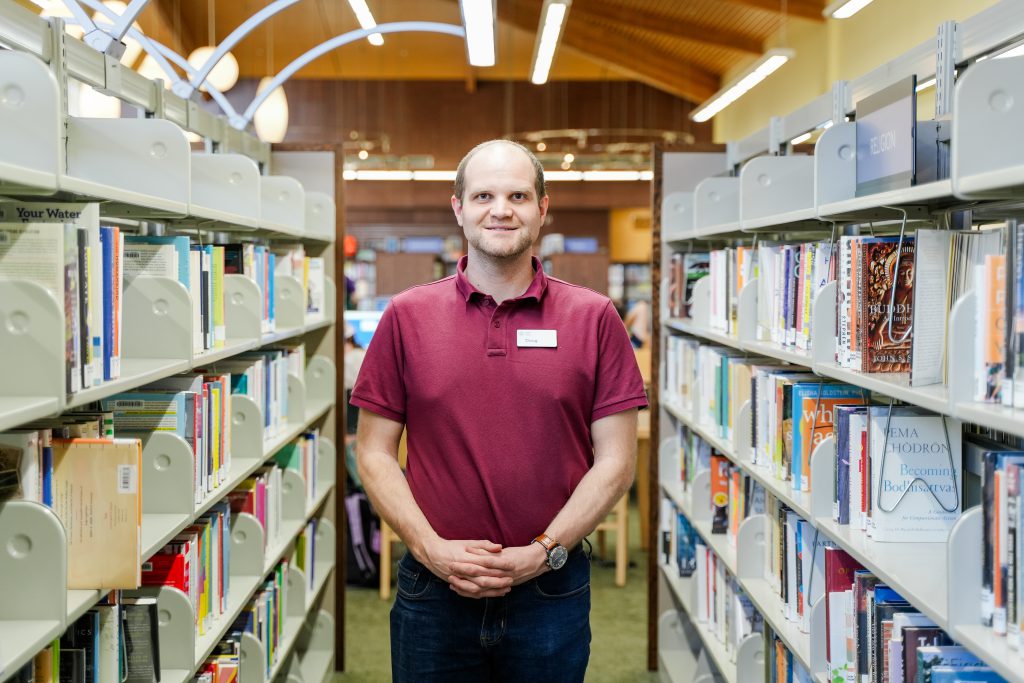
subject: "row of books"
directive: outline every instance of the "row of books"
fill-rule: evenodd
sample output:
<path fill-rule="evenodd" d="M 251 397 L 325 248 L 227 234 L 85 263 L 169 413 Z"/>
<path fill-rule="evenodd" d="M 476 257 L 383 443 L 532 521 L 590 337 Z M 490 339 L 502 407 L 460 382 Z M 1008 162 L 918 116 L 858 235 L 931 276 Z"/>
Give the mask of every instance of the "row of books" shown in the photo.
<path fill-rule="evenodd" d="M 829 680 L 853 683 L 953 683 L 957 681 L 981 681 L 1000 682 L 1004 680 L 967 649 L 959 645 L 930 619 L 841 549 L 825 548 L 824 555 L 826 630 L 826 654 Z"/>
<path fill-rule="evenodd" d="M 197 634 L 202 635 L 208 631 L 213 621 L 224 614 L 227 609 L 228 595 L 230 587 L 230 529 L 231 511 L 227 503 L 222 502 L 215 505 L 143 564 L 141 579 L 142 585 L 151 587 L 170 586 L 178 589 L 188 597 L 195 614 Z"/>
<path fill-rule="evenodd" d="M 307 501 L 314 501 L 318 495 L 317 457 L 320 436 L 317 428 L 301 434 L 295 439 L 281 447 L 273 457 L 279 467 L 296 471 L 303 479 L 305 483 L 305 496 Z"/>
<path fill-rule="evenodd" d="M 234 513 L 247 513 L 255 517 L 264 529 L 264 543 L 273 538 L 277 538 L 282 525 L 283 492 L 282 485 L 282 469 L 274 464 L 268 464 L 261 467 L 252 475 L 238 485 L 228 496 L 231 508 Z"/>
<path fill-rule="evenodd" d="M 768 530 L 765 546 L 764 577 L 783 605 L 783 618 L 795 624 L 800 632 L 809 634 L 811 607 L 822 597 L 824 590 L 824 548 L 835 545 L 804 519 L 769 493 L 766 502 Z"/>
<path fill-rule="evenodd" d="M 697 586 L 694 615 L 699 626 L 705 628 L 723 645 L 726 652 L 733 656 L 742 641 L 752 633 L 761 632 L 763 624 L 762 616 L 755 608 L 725 564 L 712 550 L 698 539 L 695 545 L 696 566 L 692 578 Z"/>
<path fill-rule="evenodd" d="M 288 374 L 303 377 L 306 360 L 305 344 L 301 342 L 288 342 L 255 351 L 239 354 L 228 360 L 219 362 L 215 366 L 218 370 L 231 372 L 237 379 L 232 388 L 234 393 L 248 396 L 260 407 L 264 421 L 264 440 L 271 439 L 286 430 L 288 421 Z"/>
<path fill-rule="evenodd" d="M 811 491 L 810 462 L 813 451 L 823 440 L 832 434 L 833 414 L 838 405 L 860 405 L 868 398 L 860 387 L 823 381 L 809 372 L 781 365 L 751 365 L 752 461 L 781 481 L 789 481 L 794 491 Z"/>
<path fill-rule="evenodd" d="M 231 375 L 200 371 L 168 377 L 130 392 L 114 395 L 99 402 L 100 409 L 112 416 L 115 432 L 119 435 L 143 438 L 157 432 L 176 434 L 187 443 L 194 456 L 193 492 L 196 504 L 201 504 L 227 481 L 231 463 Z"/>
<path fill-rule="evenodd" d="M 941 230 L 926 227 L 900 236 L 841 235 L 834 244 L 828 241 L 786 244 L 769 242 L 705 252 L 679 251 L 670 257 L 668 305 L 671 317 L 688 317 L 695 282 L 709 276 L 709 328 L 735 336 L 738 293 L 751 278 L 758 278 L 756 339 L 798 349 L 810 349 L 814 298 L 828 281 L 837 281 L 835 363 L 841 367 L 872 373 L 910 373 L 910 386 L 919 387 L 948 382 L 947 327 L 953 305 L 970 291 L 976 292 L 975 355 L 970 360 L 976 380 L 968 400 L 1024 406 L 1024 369 L 1024 318 L 1024 228 L 1015 221 L 974 230 Z"/>
<path fill-rule="evenodd" d="M 5 496 L 39 502 L 50 507 L 60 520 L 66 532 L 68 559 L 68 589 L 137 588 L 140 584 L 142 476 L 142 444 L 139 438 L 115 438 L 111 416 L 97 413 L 67 413 L 56 419 L 26 425 L 21 429 L 0 435 L 0 478 L 7 481 Z"/>
<path fill-rule="evenodd" d="M 71 394 L 120 377 L 120 361 L 122 353 L 122 321 L 124 237 L 116 227 L 99 227 L 97 215 L 91 228 L 63 222 L 66 214 L 61 211 L 59 222 L 0 222 L 0 279 L 28 281 L 40 285 L 53 295 L 64 314 L 65 392 Z"/>
<path fill-rule="evenodd" d="M 9 680 L 16 683 L 108 683 L 115 680 L 124 683 L 156 683 L 160 678 L 160 654 L 156 598 L 150 597 L 127 597 L 114 590 L 69 626 L 65 632 L 40 651 Z"/>
<path fill-rule="evenodd" d="M 276 265 L 273 271 L 276 276 L 288 276 L 296 278 L 301 283 L 305 298 L 305 306 L 306 320 L 310 322 L 322 320 L 326 316 L 325 263 L 323 257 L 311 257 L 306 254 L 304 246 L 300 243 L 283 245 L 274 243 L 273 249 L 276 253 Z"/>
<path fill-rule="evenodd" d="M 982 547 L 982 623 L 991 627 L 995 636 L 1004 637 L 1011 649 L 1021 651 L 1021 634 L 1024 629 L 1024 573 L 1020 565 L 1024 550 L 1021 530 L 1024 529 L 1024 506 L 1021 499 L 1021 477 L 1024 464 L 1024 451 L 1014 445 L 1008 445 L 980 436 L 970 435 L 965 442 L 965 450 L 979 457 L 982 464 L 981 488 L 983 542 Z"/>
<path fill-rule="evenodd" d="M 735 653 L 742 641 L 751 634 L 761 632 L 763 621 L 761 616 L 724 563 L 694 530 L 686 516 L 667 498 L 663 498 L 660 521 L 661 533 L 661 563 L 682 578 L 689 578 L 696 583 L 695 602 L 692 606 L 691 618 L 722 644 L 728 653 Z"/>
<path fill-rule="evenodd" d="M 194 452 L 194 499 L 199 505 L 227 482 L 231 448 L 229 418 L 233 376 L 192 373 L 168 378 L 134 392 L 113 396 L 96 404 L 96 410 L 83 409 L 0 434 L 0 499 L 21 499 L 39 502 L 52 508 L 68 532 L 69 588 L 137 588 L 141 582 L 142 441 L 160 431 L 179 435 Z M 282 448 L 275 459 L 229 494 L 231 500 L 247 498 L 245 511 L 254 513 L 271 536 L 277 533 L 281 523 L 281 468 L 293 469 L 303 477 L 310 501 L 318 494 L 316 464 L 319 434 L 310 430 Z M 279 364 L 287 372 L 288 360 L 282 357 Z"/>
<path fill-rule="evenodd" d="M 824 381 L 812 373 L 775 362 L 741 358 L 733 349 L 699 344 L 695 339 L 673 336 L 668 339 L 669 378 L 682 374 L 697 423 L 726 440 L 732 440 L 739 402 L 751 400 L 752 463 L 782 481 L 790 481 L 793 491 L 811 491 L 810 461 L 813 451 L 825 438 L 835 438 L 836 450 L 833 486 L 833 515 L 837 524 L 852 524 L 877 541 L 908 542 L 944 542 L 963 509 L 962 425 L 959 421 L 912 406 L 866 406 L 871 397 L 860 387 Z M 688 483 L 706 460 L 708 447 L 680 428 L 681 481 Z"/>
<path fill-rule="evenodd" d="M 765 670 L 764 679 L 765 683 L 813 683 L 814 679 L 808 670 L 794 656 L 785 643 L 772 628 L 770 624 L 766 623 L 764 629 L 765 648 L 764 652 Z"/>
<path fill-rule="evenodd" d="M 192 680 L 193 683 L 234 683 L 240 680 L 241 650 L 240 640 L 230 636 L 221 640 L 201 666 Z"/>
<path fill-rule="evenodd" d="M 0 279 L 31 281 L 49 290 L 64 311 L 65 391 L 70 395 L 120 377 L 124 289 L 141 277 L 165 277 L 178 280 L 191 294 L 193 313 L 193 353 L 224 347 L 226 336 L 224 312 L 224 274 L 239 273 L 254 279 L 263 296 L 261 318 L 264 333 L 275 329 L 274 275 L 292 275 L 303 284 L 307 320 L 321 320 L 326 315 L 325 259 L 307 257 L 300 244 L 272 248 L 254 243 L 209 245 L 193 242 L 186 236 L 127 235 L 118 226 L 100 226 L 96 215 L 89 219 L 84 209 L 71 215 L 82 218 L 82 224 L 59 222 L 0 222 Z M 60 211 L 49 214 L 66 221 L 69 212 Z M 11 209 L 8 205 L 2 215 L 7 216 Z M 40 212 L 32 211 L 23 215 L 34 216 Z"/>
<path fill-rule="evenodd" d="M 231 630 L 237 634 L 250 633 L 262 643 L 266 657 L 263 663 L 268 678 L 273 667 L 279 660 L 284 632 L 285 617 L 288 612 L 287 597 L 285 582 L 288 572 L 289 562 L 285 560 L 278 564 L 250 602 L 237 618 Z"/>
<path fill-rule="evenodd" d="M 707 254 L 709 266 L 708 273 L 710 297 L 709 306 L 709 325 L 711 329 L 735 336 L 738 334 L 737 319 L 739 294 L 746 284 L 757 276 L 757 265 L 754 248 L 740 246 L 711 251 Z"/>

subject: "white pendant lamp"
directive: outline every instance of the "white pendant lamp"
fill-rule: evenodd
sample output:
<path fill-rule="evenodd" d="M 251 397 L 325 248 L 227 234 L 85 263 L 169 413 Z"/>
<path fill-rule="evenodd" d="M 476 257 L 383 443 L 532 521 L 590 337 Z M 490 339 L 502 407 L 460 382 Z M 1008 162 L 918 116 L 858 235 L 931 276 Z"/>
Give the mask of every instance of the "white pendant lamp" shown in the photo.
<path fill-rule="evenodd" d="M 236 84 L 239 76 L 239 64 L 231 52 L 227 52 L 218 62 L 205 80 L 220 92 L 224 93 Z M 187 60 L 194 70 L 201 69 L 215 51 L 215 46 L 204 46 L 196 49 L 190 54 Z M 206 92 L 205 83 L 199 87 L 201 91 Z"/>
<path fill-rule="evenodd" d="M 283 141 L 287 132 L 288 122 L 288 103 L 283 87 L 279 86 L 272 92 L 254 113 L 253 122 L 258 137 L 265 142 L 274 143 Z M 272 77 L 263 77 L 260 82 L 257 89 L 257 94 L 261 93 L 272 80 Z"/>
<path fill-rule="evenodd" d="M 162 69 L 154 58 L 150 55 L 145 55 L 137 71 L 139 74 L 151 80 L 162 79 L 164 83 L 164 87 L 168 90 L 171 86 L 171 77 Z"/>

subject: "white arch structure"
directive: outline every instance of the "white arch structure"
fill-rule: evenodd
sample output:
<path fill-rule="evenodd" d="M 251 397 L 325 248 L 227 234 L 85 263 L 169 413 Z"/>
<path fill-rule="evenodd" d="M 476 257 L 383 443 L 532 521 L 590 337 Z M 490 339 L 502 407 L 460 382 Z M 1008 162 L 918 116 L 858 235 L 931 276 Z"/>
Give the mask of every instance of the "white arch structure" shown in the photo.
<path fill-rule="evenodd" d="M 441 33 L 465 38 L 465 31 L 462 26 L 435 22 L 411 21 L 409 22 L 395 22 L 377 25 L 369 29 L 358 29 L 334 37 L 313 48 L 294 60 L 277 74 L 269 84 L 254 99 L 242 115 L 237 117 L 229 117 L 230 124 L 237 129 L 244 129 L 252 119 L 256 111 L 273 90 L 280 86 L 299 70 L 321 56 L 337 48 L 375 33 L 424 32 Z"/>
<path fill-rule="evenodd" d="M 246 20 L 221 42 L 201 68 L 195 69 L 180 55 L 168 47 L 149 39 L 131 25 L 150 0 L 132 0 L 123 15 L 118 15 L 97 0 L 63 0 L 77 23 L 81 24 L 88 34 L 98 30 L 118 42 L 126 35 L 138 41 L 146 53 L 153 57 L 168 78 L 174 93 L 187 100 L 207 78 L 221 58 L 253 30 L 275 14 L 295 4 L 301 0 L 276 0 Z M 298 71 L 316 59 L 335 49 L 373 34 L 412 32 L 428 32 L 445 34 L 465 38 L 464 26 L 435 22 L 407 21 L 382 24 L 366 29 L 357 29 L 334 37 L 312 48 L 291 62 L 275 76 L 263 91 L 257 94 L 244 113 L 239 114 L 222 94 L 209 83 L 205 83 L 208 92 L 228 118 L 229 123 L 239 131 L 247 128 L 257 110 L 271 93 Z M 96 26 L 81 8 L 82 4 L 107 16 L 114 24 L 109 30 Z M 167 59 L 184 69 L 190 80 L 179 78 Z M 91 46 L 98 47 L 96 41 L 90 41 Z"/>

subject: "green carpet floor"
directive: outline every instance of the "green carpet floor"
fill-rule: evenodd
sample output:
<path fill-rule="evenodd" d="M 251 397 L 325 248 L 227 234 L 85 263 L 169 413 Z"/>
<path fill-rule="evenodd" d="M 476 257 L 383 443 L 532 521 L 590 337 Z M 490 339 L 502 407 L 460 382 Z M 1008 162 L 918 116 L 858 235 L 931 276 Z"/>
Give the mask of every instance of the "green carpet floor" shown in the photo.
<path fill-rule="evenodd" d="M 595 683 L 655 683 L 657 675 L 646 671 L 647 633 L 646 602 L 647 598 L 646 553 L 639 548 L 639 517 L 634 505 L 630 515 L 630 567 L 625 588 L 617 588 L 614 583 L 614 562 L 601 562 L 595 555 L 592 574 L 592 650 L 587 681 Z M 349 588 L 347 594 L 346 637 L 347 657 L 345 673 L 336 675 L 335 683 L 385 683 L 390 681 L 389 631 L 388 616 L 391 603 L 380 600 L 376 589 Z M 614 535 L 609 533 L 606 554 L 609 560 L 614 560 Z"/>

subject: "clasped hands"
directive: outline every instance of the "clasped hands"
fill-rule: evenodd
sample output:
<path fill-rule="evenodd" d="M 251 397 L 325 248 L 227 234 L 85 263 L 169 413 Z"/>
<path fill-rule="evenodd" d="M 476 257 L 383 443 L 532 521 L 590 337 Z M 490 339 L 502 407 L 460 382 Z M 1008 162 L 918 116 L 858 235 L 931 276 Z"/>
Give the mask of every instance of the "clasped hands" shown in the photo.
<path fill-rule="evenodd" d="M 434 574 L 448 583 L 451 589 L 461 596 L 473 598 L 499 597 L 508 593 L 512 587 L 528 581 L 547 570 L 546 553 L 541 545 L 535 543 L 525 546 L 505 547 L 485 540 L 453 540 L 437 539 L 424 545 L 422 551 L 424 557 L 418 559 Z"/>

